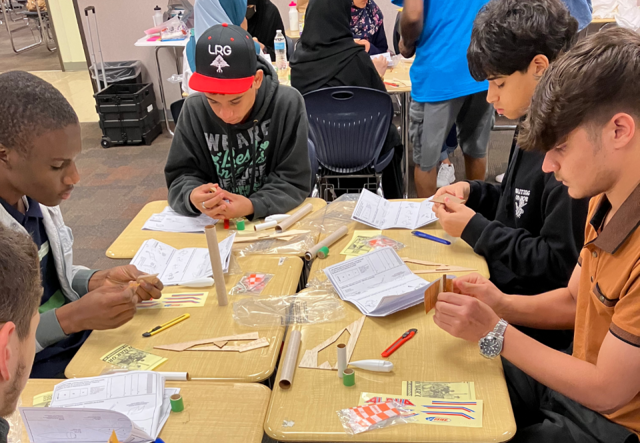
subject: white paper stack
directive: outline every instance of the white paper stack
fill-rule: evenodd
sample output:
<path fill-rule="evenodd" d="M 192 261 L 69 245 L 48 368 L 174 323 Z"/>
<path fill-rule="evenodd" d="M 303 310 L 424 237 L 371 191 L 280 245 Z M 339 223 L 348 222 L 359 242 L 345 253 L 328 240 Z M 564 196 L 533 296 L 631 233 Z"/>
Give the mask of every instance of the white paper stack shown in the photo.
<path fill-rule="evenodd" d="M 420 203 L 403 201 L 395 202 L 391 202 L 363 188 L 353 213 L 352 219 L 380 230 L 396 228 L 417 229 L 438 220 L 432 209 L 433 203 L 428 199 Z"/>
<path fill-rule="evenodd" d="M 125 373 L 64 381 L 55 386 L 50 408 L 19 408 L 32 443 L 59 441 L 96 442 L 103 443 L 109 440 L 112 431 L 115 431 L 119 441 L 129 443 L 143 443 L 155 441 L 170 414 L 170 396 L 179 392 L 179 388 L 165 388 L 165 379 L 161 374 L 149 371 L 135 371 Z"/>
<path fill-rule="evenodd" d="M 430 283 L 413 273 L 398 255 L 394 249 L 388 247 L 375 250 L 366 254 L 332 266 L 325 269 L 325 273 L 342 299 L 352 303 L 364 314 L 375 317 L 383 317 L 424 302 L 424 292 Z"/>
<path fill-rule="evenodd" d="M 204 233 L 207 226 L 216 224 L 219 221 L 204 214 L 194 217 L 188 217 L 179 214 L 167 206 L 161 213 L 153 214 L 144 224 L 141 230 L 145 230 L 182 233 Z"/>
<path fill-rule="evenodd" d="M 135 265 L 139 270 L 148 274 L 156 274 L 165 286 L 180 285 L 213 276 L 208 249 L 204 248 L 191 248 L 177 249 L 156 240 L 151 239 L 144 242 L 130 263 Z M 219 243 L 220 255 L 224 273 L 228 272 L 233 242 L 236 234 L 234 233 Z"/>

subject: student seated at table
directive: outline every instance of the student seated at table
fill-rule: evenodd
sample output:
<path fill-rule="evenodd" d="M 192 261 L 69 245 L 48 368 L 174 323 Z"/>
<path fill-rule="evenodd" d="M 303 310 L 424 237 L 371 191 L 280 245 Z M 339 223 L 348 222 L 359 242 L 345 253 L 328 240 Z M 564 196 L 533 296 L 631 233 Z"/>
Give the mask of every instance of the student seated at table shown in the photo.
<path fill-rule="evenodd" d="M 372 0 L 353 0 L 351 8 L 351 19 L 350 26 L 353 37 L 357 43 L 365 47 L 366 52 L 372 55 L 380 54 L 388 52 L 388 44 L 384 26 L 384 17 L 378 5 Z"/>
<path fill-rule="evenodd" d="M 387 63 L 382 56 L 372 60 L 361 45 L 354 42 L 349 25 L 351 0 L 335 0 L 331 2 L 324 0 L 311 0 L 307 9 L 304 30 L 291 61 L 291 84 L 303 94 L 323 88 L 342 86 L 359 86 L 387 92 L 382 79 L 387 67 Z M 382 177 L 383 192 L 386 198 L 402 198 L 402 176 L 401 167 L 403 148 L 400 136 L 395 126 L 391 124 L 381 153 L 386 153 L 394 149 L 394 158 L 383 172 Z"/>
<path fill-rule="evenodd" d="M 41 317 L 36 336 L 37 352 L 31 378 L 54 378 L 61 377 L 67 365 L 93 329 L 113 329 L 132 319 L 138 300 L 161 297 L 162 283 L 156 279 L 153 285 L 143 281 L 139 286 L 129 284 L 142 274 L 134 265 L 119 266 L 102 272 L 73 265 L 73 237 L 71 231 L 64 223 L 59 205 L 62 200 L 68 199 L 79 180 L 79 176 L 75 161 L 82 148 L 79 122 L 72 107 L 57 89 L 34 75 L 19 70 L 0 74 L 0 224 L 14 231 L 30 234 L 39 251 L 43 292 L 39 309 Z"/>
<path fill-rule="evenodd" d="M 275 62 L 275 56 L 274 41 L 277 30 L 281 30 L 284 34 L 286 29 L 284 25 L 278 9 L 270 0 L 248 0 L 246 9 L 247 29 L 249 33 L 260 46 L 263 51 L 271 57 L 271 60 Z"/>
<path fill-rule="evenodd" d="M 38 252 L 33 242 L 27 234 L 15 232 L 0 225 L 0 399 L 0 442 L 6 443 L 9 432 L 9 423 L 3 418 L 12 414 L 16 409 L 21 393 L 26 386 L 34 359 L 36 344 L 36 332 L 40 318 L 38 310 L 42 293 L 39 266 Z"/>
<path fill-rule="evenodd" d="M 437 325 L 454 336 L 479 343 L 481 353 L 490 359 L 502 354 L 506 379 L 517 425 L 517 432 L 512 442 L 548 442 L 637 443 L 640 429 L 640 177 L 638 170 L 640 157 L 640 36 L 630 29 L 608 29 L 588 37 L 551 65 L 538 84 L 519 137 L 520 147 L 545 153 L 543 170 L 553 173 L 568 186 L 569 194 L 576 199 L 592 196 L 585 231 L 585 244 L 567 287 L 530 297 L 506 295 L 490 282 L 476 274 L 455 279 L 454 286 L 460 293 L 441 293 L 438 299 L 434 320 Z M 575 327 L 573 356 L 551 349 L 520 332 L 506 322 L 538 328 L 561 329 Z M 549 268 L 558 266 L 558 262 L 546 262 Z"/>
<path fill-rule="evenodd" d="M 217 219 L 230 219 L 240 217 L 260 218 L 289 211 L 301 204 L 310 192 L 311 176 L 307 145 L 308 125 L 303 99 L 296 90 L 279 84 L 274 69 L 256 55 L 251 36 L 239 27 L 224 24 L 214 26 L 202 34 L 196 45 L 196 72 L 190 77 L 189 88 L 201 92 L 188 97 L 179 118 L 165 169 L 165 175 L 169 191 L 169 203 L 174 210 L 184 215 L 193 216 L 203 213 Z"/>
<path fill-rule="evenodd" d="M 492 282 L 502 291 L 513 294 L 531 295 L 567 286 L 584 240 L 584 225 L 588 208 L 588 199 L 572 199 L 564 185 L 552 173 L 543 171 L 544 153 L 523 151 L 514 139 L 507 171 L 502 184 L 491 184 L 483 181 L 459 182 L 440 189 L 435 196 L 451 194 L 466 200 L 466 204 L 436 204 L 435 211 L 444 230 L 453 237 L 460 237 L 487 260 Z M 560 0 L 539 0 L 524 2 L 517 0 L 492 0 L 479 13 L 474 24 L 468 56 L 471 73 L 476 80 L 489 79 L 488 101 L 502 114 L 509 118 L 522 120 L 530 104 L 535 86 L 549 65 L 573 43 L 578 24 Z M 569 332 L 530 331 L 535 338 L 559 349 L 569 346 L 573 334 Z"/>

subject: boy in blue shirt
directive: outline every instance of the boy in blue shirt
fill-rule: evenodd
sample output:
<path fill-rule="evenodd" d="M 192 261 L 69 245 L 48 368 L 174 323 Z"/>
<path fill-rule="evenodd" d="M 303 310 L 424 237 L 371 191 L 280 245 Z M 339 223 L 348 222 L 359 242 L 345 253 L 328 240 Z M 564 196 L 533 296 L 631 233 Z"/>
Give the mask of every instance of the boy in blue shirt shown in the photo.
<path fill-rule="evenodd" d="M 484 180 L 486 168 L 486 154 L 492 122 L 493 110 L 486 100 L 488 82 L 477 82 L 470 76 L 466 56 L 474 19 L 487 0 L 468 0 L 462 5 L 458 2 L 414 0 L 405 0 L 401 21 L 401 34 L 400 49 L 403 56 L 408 57 L 416 56 L 410 72 L 413 100 L 410 110 L 411 125 L 410 130 L 415 165 L 415 183 L 418 197 L 427 198 L 436 193 L 437 169 L 443 144 L 454 123 L 457 127 L 458 142 L 464 154 L 466 175 L 469 180 Z"/>

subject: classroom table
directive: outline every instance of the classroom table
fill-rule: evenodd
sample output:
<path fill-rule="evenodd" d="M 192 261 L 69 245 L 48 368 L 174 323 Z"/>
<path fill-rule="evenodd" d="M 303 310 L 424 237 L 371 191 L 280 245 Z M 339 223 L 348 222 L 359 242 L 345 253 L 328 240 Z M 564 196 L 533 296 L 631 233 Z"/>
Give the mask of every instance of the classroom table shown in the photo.
<path fill-rule="evenodd" d="M 107 257 L 115 259 L 129 259 L 133 258 L 143 242 L 149 239 L 155 239 L 176 248 L 198 247 L 203 248 L 207 247 L 205 234 L 185 233 L 176 233 L 142 230 L 142 227 L 152 214 L 162 212 L 168 205 L 167 200 L 147 203 L 114 242 L 109 247 L 106 252 Z M 311 202 L 313 206 L 313 213 L 326 207 L 326 202 L 318 198 L 307 198 L 301 206 Z M 228 231 L 224 230 L 222 221 L 216 225 L 220 241 L 227 237 Z M 246 222 L 245 231 L 253 231 L 254 224 L 262 222 L 262 219 L 252 222 Z M 297 207 L 288 213 L 296 212 Z"/>
<path fill-rule="evenodd" d="M 233 318 L 233 303 L 241 298 L 253 296 L 228 296 L 229 304 L 223 307 L 218 306 L 215 287 L 198 289 L 173 286 L 165 288 L 164 293 L 209 292 L 205 307 L 182 309 L 139 309 L 134 318 L 126 324 L 114 330 L 93 331 L 66 369 L 65 374 L 68 378 L 94 376 L 98 375 L 106 368 L 113 368 L 110 364 L 103 362 L 101 357 L 122 344 L 127 344 L 133 347 L 169 359 L 156 369 L 169 372 L 189 372 L 192 378 L 236 382 L 258 382 L 267 379 L 274 371 L 284 334 L 284 327 L 271 326 L 259 329 L 240 326 Z M 275 275 L 262 292 L 261 296 L 275 296 L 295 294 L 303 264 L 299 257 L 253 256 L 237 258 L 243 274 L 247 272 L 261 272 Z M 177 352 L 155 349 L 154 346 L 254 332 L 269 340 L 269 346 L 245 352 L 197 351 Z M 152 337 L 144 338 L 142 333 L 184 314 L 189 312 L 190 318 Z M 227 292 L 241 279 L 241 275 L 226 275 L 225 281 Z"/>
<path fill-rule="evenodd" d="M 408 198 L 409 182 L 409 132 L 410 120 L 409 109 L 411 101 L 411 81 L 409 76 L 409 72 L 414 59 L 403 59 L 396 66 L 387 70 L 384 77 L 385 86 L 389 94 L 396 94 L 400 97 L 401 122 L 402 128 L 401 137 L 404 148 L 404 189 L 403 194 L 404 198 Z"/>
<path fill-rule="evenodd" d="M 185 410 L 180 413 L 172 413 L 158 436 L 168 443 L 188 442 L 195 443 L 223 442 L 228 443 L 260 443 L 263 438 L 263 422 L 271 391 L 266 386 L 259 384 L 229 383 L 212 383 L 192 381 L 184 382 L 168 381 L 165 386 L 179 388 L 185 404 Z M 30 379 L 21 396 L 22 406 L 27 407 L 33 406 L 33 396 L 52 391 L 61 380 Z M 28 434 L 23 426 L 22 441 L 28 442 Z"/>
<path fill-rule="evenodd" d="M 186 39 L 174 41 L 147 41 L 150 36 L 145 36 L 135 42 L 134 46 L 141 47 L 155 47 L 155 55 L 158 77 L 158 84 L 160 92 L 163 109 L 164 119 L 168 132 L 173 136 L 174 132 L 170 129 L 168 115 L 167 105 L 164 90 L 164 80 L 159 59 L 159 51 L 164 48 L 172 50 L 176 63 L 177 73 L 181 74 L 182 69 L 179 63 L 181 55 L 180 51 L 187 45 L 189 39 Z"/>
<path fill-rule="evenodd" d="M 396 365 L 393 373 L 377 373 L 356 369 L 356 383 L 354 387 L 344 387 L 334 371 L 296 368 L 291 389 L 285 390 L 274 387 L 265 423 L 266 434 L 279 441 L 387 442 L 499 442 L 508 440 L 515 435 L 516 427 L 500 359 L 490 360 L 483 358 L 479 353 L 477 344 L 455 338 L 438 328 L 433 321 L 433 311 L 426 316 L 423 304 L 383 318 L 368 317 L 365 321 L 351 360 L 381 359 L 380 354 L 410 328 L 418 328 L 416 336 L 388 358 Z M 340 409 L 357 406 L 361 392 L 401 395 L 402 381 L 475 382 L 476 398 L 484 401 L 483 428 L 467 428 L 414 424 L 402 425 L 351 436 L 345 433 L 336 413 Z M 397 252 L 401 256 L 478 269 L 479 274 L 489 276 L 486 262 L 461 240 L 454 240 L 450 247 L 412 236 L 408 229 L 383 230 L 384 235 L 401 242 L 406 246 Z M 297 365 L 305 352 L 363 315 L 351 303 L 343 302 L 347 312 L 346 318 L 336 322 L 294 327 L 301 331 L 302 339 Z M 346 258 L 339 253 L 350 241 L 354 229 L 368 230 L 373 228 L 354 222 L 349 227 L 349 234 L 331 247 L 327 259 L 314 259 L 310 279 L 319 271 Z M 329 361 L 333 366 L 336 362 L 336 343 L 347 343 L 349 335 L 346 331 L 337 342 L 319 353 L 318 362 Z M 443 238 L 448 238 L 437 222 L 419 230 Z M 420 275 L 431 282 L 441 274 Z M 420 266 L 409 264 L 411 269 L 426 269 Z"/>

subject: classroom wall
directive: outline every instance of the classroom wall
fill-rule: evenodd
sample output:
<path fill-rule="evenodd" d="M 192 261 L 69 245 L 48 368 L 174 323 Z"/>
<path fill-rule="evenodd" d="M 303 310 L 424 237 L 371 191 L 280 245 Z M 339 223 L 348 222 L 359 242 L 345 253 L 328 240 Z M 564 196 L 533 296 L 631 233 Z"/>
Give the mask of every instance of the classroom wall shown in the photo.
<path fill-rule="evenodd" d="M 86 61 L 79 29 L 77 23 L 73 4 L 72 0 L 47 0 L 56 34 L 58 46 L 65 71 L 74 71 L 86 69 Z"/>
<path fill-rule="evenodd" d="M 382 11 L 384 18 L 385 34 L 386 32 L 389 48 L 391 50 L 393 50 L 393 30 L 398 9 L 395 5 L 391 4 L 390 0 L 378 0 L 376 3 Z M 289 27 L 289 4 L 292 0 L 270 0 L 278 7 L 285 26 Z M 330 0 L 323 0 L 326 1 Z"/>

